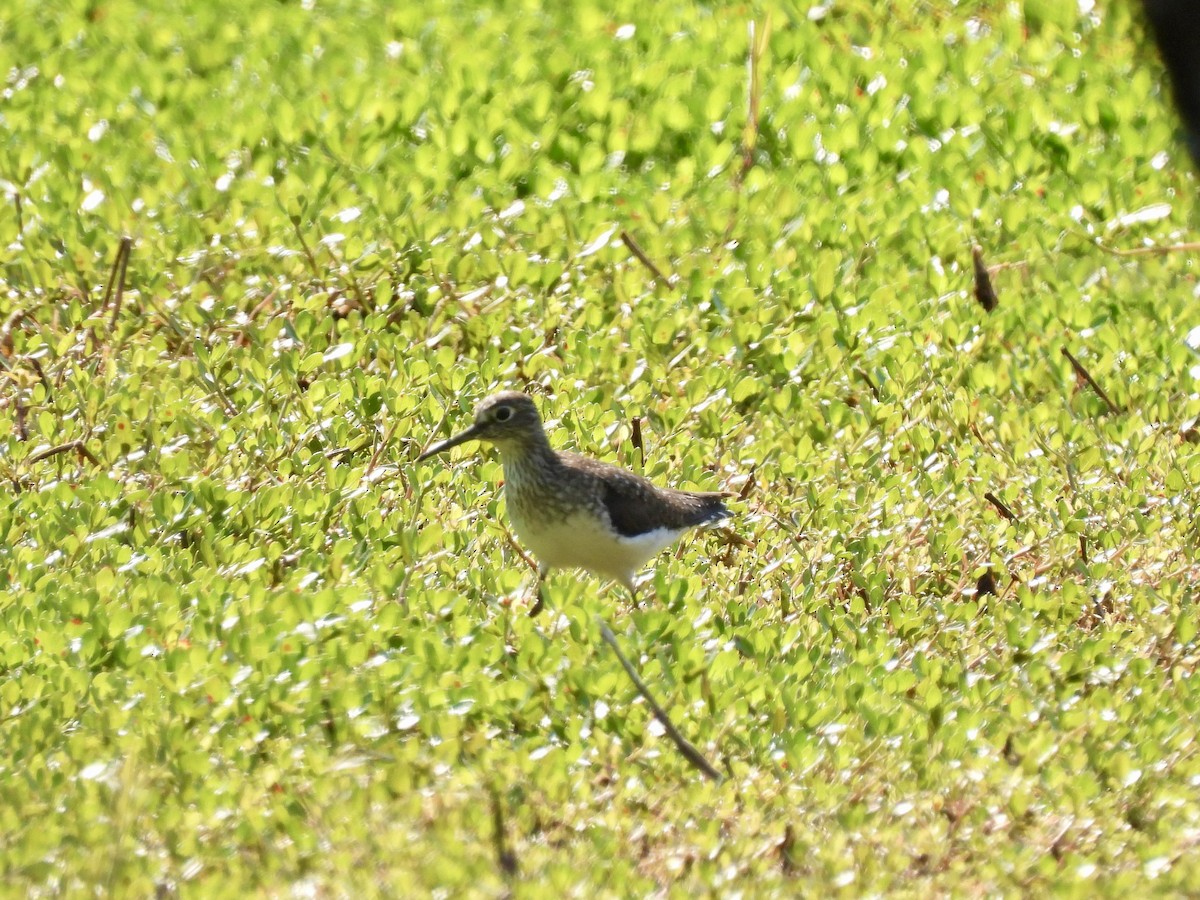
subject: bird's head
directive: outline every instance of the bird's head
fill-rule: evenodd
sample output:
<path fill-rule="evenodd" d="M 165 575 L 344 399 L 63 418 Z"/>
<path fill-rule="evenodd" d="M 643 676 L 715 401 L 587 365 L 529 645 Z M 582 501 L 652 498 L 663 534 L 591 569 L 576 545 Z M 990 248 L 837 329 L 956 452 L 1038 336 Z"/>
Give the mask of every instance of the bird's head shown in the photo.
<path fill-rule="evenodd" d="M 488 397 L 477 406 L 473 424 L 462 432 L 429 448 L 418 457 L 418 462 L 470 440 L 478 440 L 500 445 L 502 449 L 506 446 L 519 446 L 544 438 L 541 420 L 532 398 L 519 392 L 507 391 Z"/>

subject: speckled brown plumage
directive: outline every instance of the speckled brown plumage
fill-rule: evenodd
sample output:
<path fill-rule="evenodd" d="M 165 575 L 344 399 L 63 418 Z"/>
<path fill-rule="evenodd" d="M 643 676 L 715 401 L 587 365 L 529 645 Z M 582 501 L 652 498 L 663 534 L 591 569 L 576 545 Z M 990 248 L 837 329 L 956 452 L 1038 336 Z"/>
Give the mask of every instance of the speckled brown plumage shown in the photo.
<path fill-rule="evenodd" d="M 577 471 L 586 478 L 595 480 L 601 498 L 614 528 L 619 534 L 632 537 L 657 529 L 686 529 L 715 521 L 730 515 L 722 499 L 727 495 L 720 492 L 691 492 L 660 487 L 636 473 L 573 453 L 565 452 L 558 455 L 565 468 Z"/>

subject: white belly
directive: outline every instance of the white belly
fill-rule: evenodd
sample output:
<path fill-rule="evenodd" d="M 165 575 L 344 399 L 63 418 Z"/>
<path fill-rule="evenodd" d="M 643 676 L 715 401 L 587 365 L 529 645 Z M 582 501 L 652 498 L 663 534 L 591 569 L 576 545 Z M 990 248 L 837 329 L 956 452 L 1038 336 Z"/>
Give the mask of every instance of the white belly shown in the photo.
<path fill-rule="evenodd" d="M 564 520 L 534 523 L 512 516 L 515 531 L 522 542 L 545 568 L 580 568 L 618 581 L 632 589 L 634 575 L 645 563 L 679 538 L 683 530 L 658 529 L 635 537 L 617 536 L 590 515 L 575 514 Z"/>

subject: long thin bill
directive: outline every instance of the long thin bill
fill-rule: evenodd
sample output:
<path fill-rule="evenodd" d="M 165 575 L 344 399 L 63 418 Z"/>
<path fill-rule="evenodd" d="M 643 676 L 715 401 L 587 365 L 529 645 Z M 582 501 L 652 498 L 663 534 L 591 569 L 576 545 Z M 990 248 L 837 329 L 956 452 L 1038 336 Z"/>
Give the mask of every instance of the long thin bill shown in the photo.
<path fill-rule="evenodd" d="M 478 426 L 472 425 L 461 433 L 434 445 L 419 455 L 416 461 L 419 462 L 450 449 L 475 438 L 478 431 Z"/>

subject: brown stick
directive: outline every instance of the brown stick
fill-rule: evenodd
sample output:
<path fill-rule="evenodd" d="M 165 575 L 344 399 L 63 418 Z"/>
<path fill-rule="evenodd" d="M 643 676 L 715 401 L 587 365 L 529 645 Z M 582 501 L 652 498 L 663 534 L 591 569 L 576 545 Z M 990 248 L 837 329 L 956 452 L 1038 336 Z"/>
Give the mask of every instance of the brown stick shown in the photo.
<path fill-rule="evenodd" d="M 515 853 L 507 845 L 505 833 L 505 827 L 503 807 L 498 790 L 493 786 L 489 786 L 489 793 L 491 801 L 493 832 L 493 844 L 498 865 L 505 876 L 511 877 L 518 873 L 518 861 Z"/>
<path fill-rule="evenodd" d="M 36 357 L 29 356 L 26 357 L 37 374 L 45 389 L 47 394 L 47 399 L 53 398 L 53 387 L 40 363 Z"/>
<path fill-rule="evenodd" d="M 860 367 L 856 367 L 854 371 L 867 385 L 871 392 L 876 401 L 880 399 L 879 389 L 870 376 L 865 370 Z"/>
<path fill-rule="evenodd" d="M 770 18 L 768 15 L 760 29 L 757 22 L 750 20 L 749 27 L 748 80 L 747 113 L 747 121 L 742 138 L 742 167 L 738 177 L 738 187 L 753 166 L 753 152 L 756 146 L 759 132 L 761 89 L 761 60 L 765 52 L 770 32 Z"/>
<path fill-rule="evenodd" d="M 296 236 L 312 271 L 314 277 L 317 282 L 324 285 L 324 281 L 321 275 L 320 268 L 314 255 L 304 236 L 300 227 L 300 216 L 292 214 L 289 218 L 294 230 Z"/>
<path fill-rule="evenodd" d="M 379 461 L 385 448 L 390 444 L 393 437 L 398 426 L 398 421 L 394 421 L 390 426 L 383 439 L 375 449 L 373 453 L 364 475 L 368 476 L 373 472 Z"/>
<path fill-rule="evenodd" d="M 717 782 L 722 781 L 722 776 L 684 736 L 678 731 L 662 708 L 656 701 L 629 661 L 622 652 L 613 633 L 606 623 L 597 616 L 596 620 L 600 628 L 603 639 L 610 645 L 627 674 L 630 678 L 684 758 L 708 778 Z"/>
<path fill-rule="evenodd" d="M 1030 264 L 1028 259 L 1026 259 L 994 263 L 987 266 L 987 271 L 990 276 L 1013 268 L 1022 269 L 1028 269 Z"/>
<path fill-rule="evenodd" d="M 28 430 L 26 422 L 28 409 L 22 401 L 19 391 L 15 399 L 14 431 L 16 438 L 19 442 L 25 442 L 28 438 Z"/>
<path fill-rule="evenodd" d="M 1112 414 L 1119 414 L 1121 410 L 1111 399 L 1082 364 L 1065 347 L 1060 351 L 1068 359 L 1077 375 L 1086 381 L 1093 390 L 1103 400 Z"/>
<path fill-rule="evenodd" d="M 1176 252 L 1193 252 L 1200 251 L 1200 242 L 1189 242 L 1170 245 L 1158 245 L 1125 249 L 1107 246 L 1097 239 L 1094 243 L 1097 247 L 1105 252 L 1119 256 L 1156 255 L 1165 255 Z"/>
<path fill-rule="evenodd" d="M 631 442 L 640 455 L 640 463 L 644 468 L 645 462 L 645 453 L 643 437 L 641 427 L 641 418 L 638 416 L 634 416 L 631 425 Z"/>
<path fill-rule="evenodd" d="M 362 451 L 370 446 L 370 441 L 365 441 L 359 444 L 326 450 L 323 455 L 325 459 L 340 461 L 344 458 Z"/>
<path fill-rule="evenodd" d="M 116 259 L 114 261 L 114 272 L 119 267 L 119 272 L 116 273 L 117 282 L 115 300 L 109 324 L 110 331 L 115 327 L 122 305 L 127 267 L 132 247 L 132 238 L 128 236 L 123 236 L 120 242 Z M 110 282 L 106 291 L 106 304 L 109 292 L 112 290 L 111 275 Z"/>
<path fill-rule="evenodd" d="M 505 527 L 503 528 L 506 539 L 510 546 L 519 556 L 522 560 L 535 574 L 540 580 L 540 570 L 537 562 L 523 549 L 509 530 Z"/>
<path fill-rule="evenodd" d="M 112 295 L 120 262 L 123 247 L 119 244 L 110 269 L 109 276 L 106 282 L 104 294 L 102 298 L 101 305 L 101 309 L 107 309 Z"/>
<path fill-rule="evenodd" d="M 983 258 L 982 250 L 977 244 L 972 250 L 975 285 L 975 297 L 985 311 L 990 313 L 998 307 L 999 301 Z"/>
<path fill-rule="evenodd" d="M 740 149 L 742 158 L 741 164 L 734 173 L 732 184 L 733 194 L 733 208 L 726 226 L 720 246 L 714 256 L 714 269 L 731 240 L 740 212 L 741 191 L 746 178 L 754 164 L 754 154 L 759 134 L 759 127 L 761 92 L 761 61 L 765 54 L 771 28 L 771 19 L 768 13 L 760 27 L 758 22 L 752 20 L 748 23 L 749 43 L 747 58 L 748 75 L 747 80 L 747 122 L 742 131 Z"/>
<path fill-rule="evenodd" d="M 22 307 L 15 307 L 0 326 L 0 355 L 11 355 L 14 344 L 12 332 L 16 325 L 26 318 L 32 319 Z"/>
<path fill-rule="evenodd" d="M 252 321 L 258 318 L 259 313 L 271 303 L 276 296 L 278 289 L 272 289 L 261 301 L 252 308 L 248 315 L 248 319 Z"/>
<path fill-rule="evenodd" d="M 746 480 L 738 494 L 738 499 L 744 501 L 754 489 L 756 485 L 756 477 L 757 463 L 754 463 L 747 474 Z"/>
<path fill-rule="evenodd" d="M 1000 514 L 1004 518 L 1009 521 L 1015 523 L 1019 523 L 1019 517 L 1015 514 L 991 491 L 987 491 L 983 496 Z"/>
<path fill-rule="evenodd" d="M 77 439 L 63 444 L 57 445 L 31 455 L 27 460 L 32 464 L 60 454 L 74 450 L 87 459 L 94 465 L 101 466 L 100 461 L 87 448 L 82 440 Z"/>
<path fill-rule="evenodd" d="M 661 270 L 648 256 L 628 231 L 622 230 L 619 237 L 625 245 L 636 258 L 654 275 L 655 279 L 668 288 L 674 288 L 675 282 L 664 274 Z"/>

